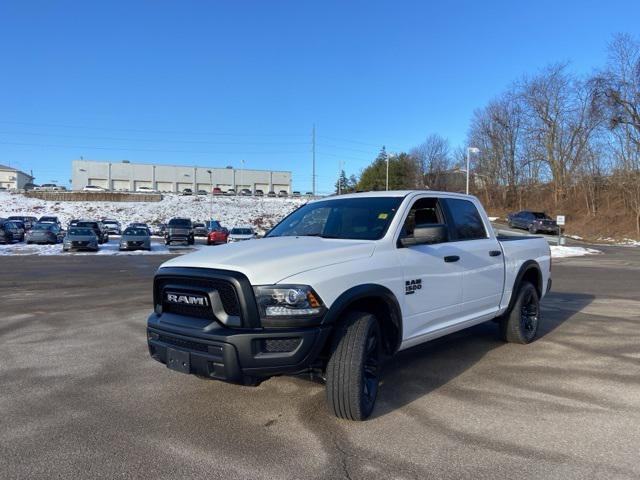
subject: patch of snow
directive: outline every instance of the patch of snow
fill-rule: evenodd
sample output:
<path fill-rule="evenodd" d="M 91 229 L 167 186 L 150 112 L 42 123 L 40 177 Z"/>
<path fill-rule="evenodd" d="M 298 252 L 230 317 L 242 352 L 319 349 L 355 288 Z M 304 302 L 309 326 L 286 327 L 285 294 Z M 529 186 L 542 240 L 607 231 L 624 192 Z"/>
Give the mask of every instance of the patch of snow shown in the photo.
<path fill-rule="evenodd" d="M 583 240 L 583 237 L 576 235 L 567 235 L 565 234 L 562 236 L 577 240 Z"/>
<path fill-rule="evenodd" d="M 493 222 L 499 219 L 501 217 L 488 217 L 491 222 Z"/>
<path fill-rule="evenodd" d="M 61 243 L 54 245 L 39 245 L 35 244 L 29 245 L 25 243 L 16 243 L 8 245 L 0 245 L 0 256 L 13 255 L 55 256 L 62 255 L 66 256 L 71 255 L 154 255 L 183 254 L 192 252 L 201 248 L 217 248 L 215 247 L 208 247 L 202 244 L 198 244 L 190 246 L 165 246 L 164 243 L 152 243 L 150 251 L 139 250 L 129 251 L 119 251 L 119 245 L 117 241 L 115 242 L 109 242 L 99 246 L 98 252 L 79 251 L 69 252 L 63 252 Z"/>
<path fill-rule="evenodd" d="M 0 218 L 15 215 L 27 215 L 39 217 L 46 215 L 57 215 L 65 228 L 71 219 L 83 218 L 96 219 L 108 218 L 115 219 L 125 226 L 133 222 L 144 222 L 150 224 L 167 223 L 172 217 L 188 217 L 195 221 L 205 222 L 210 216 L 210 198 L 198 196 L 165 195 L 160 202 L 112 202 L 96 201 L 62 202 L 41 200 L 7 192 L 0 192 Z M 213 217 L 224 226 L 230 228 L 244 224 L 252 224 L 259 234 L 263 234 L 282 218 L 308 201 L 300 198 L 234 197 L 215 196 L 213 200 Z"/>
<path fill-rule="evenodd" d="M 552 258 L 560 258 L 575 257 L 603 253 L 599 250 L 584 247 L 566 246 L 560 246 L 550 245 L 551 253 Z"/>

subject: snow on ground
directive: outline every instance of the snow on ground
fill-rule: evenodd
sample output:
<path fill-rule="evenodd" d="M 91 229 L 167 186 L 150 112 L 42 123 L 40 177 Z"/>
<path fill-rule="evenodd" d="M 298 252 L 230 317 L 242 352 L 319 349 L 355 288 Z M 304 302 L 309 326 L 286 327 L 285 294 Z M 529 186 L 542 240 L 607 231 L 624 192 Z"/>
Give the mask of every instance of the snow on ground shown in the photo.
<path fill-rule="evenodd" d="M 202 244 L 198 244 L 190 246 L 179 246 L 173 245 L 169 247 L 164 245 L 164 243 L 151 243 L 151 251 L 138 250 L 132 251 L 119 251 L 119 237 L 111 237 L 109 242 L 99 246 L 98 252 L 77 251 L 71 252 L 63 252 L 61 243 L 54 245 L 28 245 L 24 242 L 7 245 L 0 245 L 0 256 L 7 255 L 33 255 L 37 256 L 78 255 L 155 255 L 178 254 L 188 253 L 201 248 L 216 248 L 214 247 L 208 247 Z"/>
<path fill-rule="evenodd" d="M 491 223 L 492 222 L 493 222 L 499 219 L 501 217 L 488 217 Z"/>
<path fill-rule="evenodd" d="M 70 202 L 45 201 L 33 198 L 28 198 L 21 194 L 11 194 L 7 192 L 0 192 L 0 218 L 12 215 L 30 215 L 38 217 L 45 215 L 57 215 L 65 227 L 70 220 L 80 218 L 100 219 L 104 218 L 115 219 L 125 226 L 133 222 L 145 222 L 151 224 L 165 223 L 173 217 L 188 217 L 195 221 L 205 222 L 210 216 L 210 197 L 194 196 L 165 195 L 161 202 L 90 202 L 86 201 Z M 226 197 L 213 197 L 213 217 L 221 222 L 223 226 L 230 227 L 249 224 L 254 225 L 259 233 L 263 233 L 294 209 L 305 203 L 306 199 L 279 198 Z"/>
<path fill-rule="evenodd" d="M 603 253 L 599 250 L 584 247 L 566 246 L 560 246 L 550 245 L 552 258 L 561 258 L 582 256 L 594 254 L 598 254 Z"/>

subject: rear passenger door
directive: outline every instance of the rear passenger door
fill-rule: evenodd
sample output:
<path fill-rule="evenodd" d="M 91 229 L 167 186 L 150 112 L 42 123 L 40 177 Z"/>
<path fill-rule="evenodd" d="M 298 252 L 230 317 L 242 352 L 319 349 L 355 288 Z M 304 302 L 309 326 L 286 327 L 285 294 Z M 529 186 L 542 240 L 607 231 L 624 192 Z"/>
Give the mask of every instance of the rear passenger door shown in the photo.
<path fill-rule="evenodd" d="M 504 286 L 504 260 L 502 250 L 498 241 L 488 233 L 488 228 L 473 201 L 461 198 L 447 198 L 445 202 L 447 207 L 447 212 L 453 227 L 452 236 L 453 244 L 461 251 L 460 262 L 463 271 L 462 276 L 462 293 L 461 320 L 468 320 L 479 317 L 492 316 L 498 310 Z"/>

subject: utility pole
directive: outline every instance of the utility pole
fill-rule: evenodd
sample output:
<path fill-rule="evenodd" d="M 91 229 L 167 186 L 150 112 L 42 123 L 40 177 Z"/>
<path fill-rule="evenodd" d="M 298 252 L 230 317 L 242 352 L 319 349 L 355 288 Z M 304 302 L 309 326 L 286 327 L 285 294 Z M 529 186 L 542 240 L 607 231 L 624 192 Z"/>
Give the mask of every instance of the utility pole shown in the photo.
<path fill-rule="evenodd" d="M 209 229 L 211 225 L 211 221 L 213 220 L 213 189 L 212 174 L 212 170 L 207 170 L 210 180 L 210 188 L 208 194 L 209 192 L 210 200 L 210 213 L 209 218 L 208 227 Z"/>
<path fill-rule="evenodd" d="M 316 143 L 315 124 L 313 124 L 312 131 L 312 191 L 314 198 L 316 194 Z"/>

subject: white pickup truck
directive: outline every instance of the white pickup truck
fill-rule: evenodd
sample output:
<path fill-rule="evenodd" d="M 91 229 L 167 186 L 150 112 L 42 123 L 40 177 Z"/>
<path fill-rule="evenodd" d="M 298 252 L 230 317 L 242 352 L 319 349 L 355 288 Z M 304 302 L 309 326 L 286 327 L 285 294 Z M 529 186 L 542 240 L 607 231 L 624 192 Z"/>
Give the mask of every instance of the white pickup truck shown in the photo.
<path fill-rule="evenodd" d="M 539 302 L 551 287 L 551 262 L 549 244 L 541 237 L 497 237 L 482 206 L 474 196 L 430 191 L 394 191 L 352 194 L 313 201 L 292 212 L 259 241 L 233 243 L 203 250 L 167 261 L 157 271 L 154 281 L 154 312 L 148 317 L 148 345 L 151 356 L 171 369 L 207 378 L 254 386 L 273 375 L 310 373 L 326 380 L 326 397 L 330 410 L 338 417 L 355 420 L 366 419 L 372 412 L 378 392 L 381 360 L 402 350 L 485 321 L 497 320 L 499 333 L 506 341 L 527 344 L 535 338 L 540 318 Z"/>

